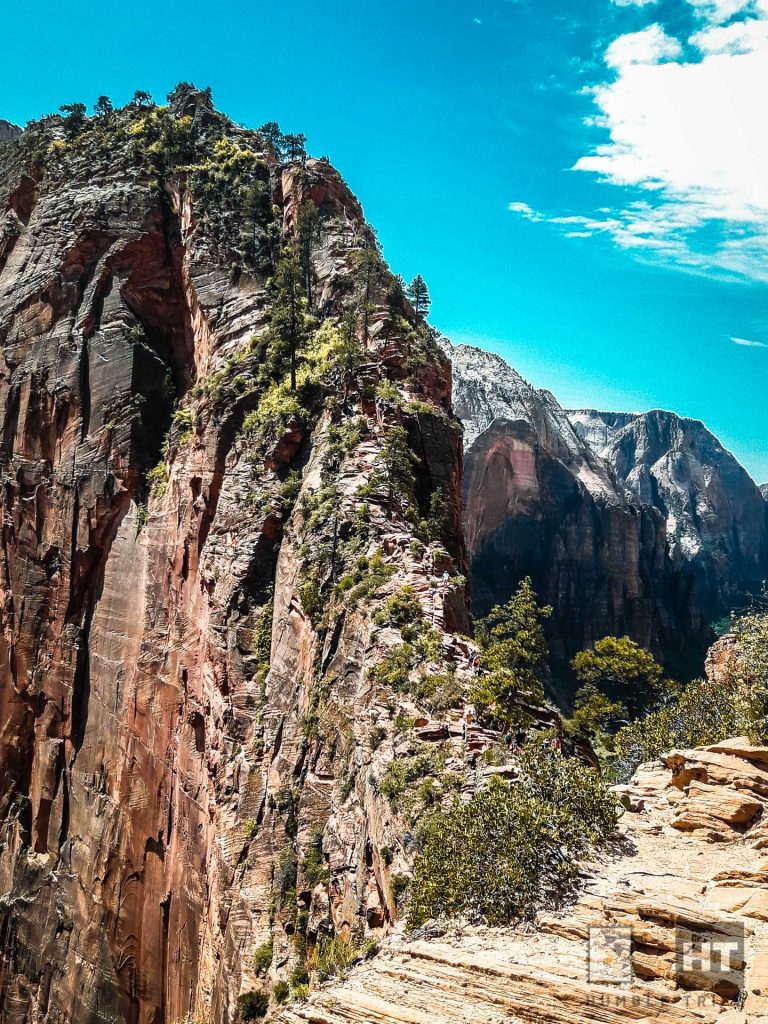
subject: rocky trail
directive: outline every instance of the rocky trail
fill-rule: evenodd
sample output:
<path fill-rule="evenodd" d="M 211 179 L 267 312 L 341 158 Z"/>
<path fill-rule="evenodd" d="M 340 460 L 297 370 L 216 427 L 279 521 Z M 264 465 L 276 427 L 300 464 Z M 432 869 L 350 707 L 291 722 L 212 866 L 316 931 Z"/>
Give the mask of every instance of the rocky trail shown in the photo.
<path fill-rule="evenodd" d="M 279 1019 L 284 1024 L 358 1022 L 362 1024 L 502 1024 L 618 1024 L 630 1021 L 645 1024 L 748 1024 L 768 1019 L 768 825 L 763 819 L 768 796 L 768 748 L 750 747 L 746 741 L 730 740 L 709 748 L 672 752 L 660 761 L 642 766 L 629 786 L 619 788 L 628 809 L 620 825 L 621 841 L 611 854 L 585 867 L 586 886 L 577 903 L 566 912 L 543 913 L 534 925 L 512 929 L 466 928 L 426 937 L 394 935 L 375 958 L 354 968 L 346 981 L 328 984 L 305 1005 L 288 1008 Z M 631 958 L 631 982 L 625 981 Z"/>

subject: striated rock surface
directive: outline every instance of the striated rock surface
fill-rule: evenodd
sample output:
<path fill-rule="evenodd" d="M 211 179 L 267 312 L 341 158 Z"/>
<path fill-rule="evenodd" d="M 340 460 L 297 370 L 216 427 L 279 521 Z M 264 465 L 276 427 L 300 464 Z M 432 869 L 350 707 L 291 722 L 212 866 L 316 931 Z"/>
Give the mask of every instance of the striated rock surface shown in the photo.
<path fill-rule="evenodd" d="M 707 616 L 715 617 L 744 601 L 747 594 L 759 593 L 768 565 L 768 512 L 761 492 L 743 468 L 700 421 L 683 418 L 669 412 L 656 410 L 636 415 L 581 411 L 568 414 L 576 429 L 599 456 L 607 461 L 618 477 L 642 503 L 656 507 L 665 517 L 671 558 L 676 566 L 691 571 L 696 580 L 697 598 Z"/>
<path fill-rule="evenodd" d="M 768 1019 L 768 834 L 764 820 L 768 797 L 768 751 L 737 738 L 706 749 L 673 751 L 659 761 L 642 766 L 622 794 L 628 810 L 620 824 L 622 838 L 615 853 L 585 867 L 586 891 L 568 912 L 541 913 L 534 927 L 431 929 L 434 937 L 398 934 L 387 940 L 378 957 L 355 968 L 345 982 L 330 983 L 304 1006 L 291 1007 L 279 1017 L 283 1024 L 365 1022 L 369 1024 L 450 1024 L 520 1022 L 530 1024 L 756 1024 Z"/>
<path fill-rule="evenodd" d="M 451 369 L 383 265 L 358 202 L 326 160 L 286 159 L 274 139 L 241 129 L 213 110 L 209 95 L 184 86 L 164 109 L 138 105 L 80 124 L 54 117 L 29 128 L 0 155 L 0 483 L 2 560 L 0 654 L 0 1014 L 3 1024 L 232 1021 L 240 995 L 267 991 L 322 934 L 386 934 L 397 918 L 391 875 L 408 864 L 402 821 L 371 781 L 393 755 L 398 697 L 370 672 L 402 640 L 396 627 L 374 621 L 374 610 L 406 584 L 412 587 L 429 632 L 434 669 L 467 666 L 471 650 L 452 633 L 468 634 L 460 512 L 461 444 L 450 410 Z M 293 399 L 269 281 L 289 243 L 296 244 L 313 330 L 298 364 L 298 401 Z M 414 463 L 396 495 L 384 451 L 396 427 L 405 430 Z M 439 490 L 446 513 L 430 541 L 415 541 L 414 526 Z M 303 299 L 281 316 L 304 317 Z"/>
<path fill-rule="evenodd" d="M 5 120 L 0 119 L 0 145 L 16 140 L 21 134 L 21 129 L 17 126 Z"/>
<path fill-rule="evenodd" d="M 678 662 L 702 657 L 710 635 L 708 623 L 696 596 L 693 576 L 677 570 L 669 554 L 664 515 L 638 499 L 616 475 L 611 465 L 592 450 L 551 394 L 531 387 L 498 356 L 465 345 L 449 349 L 454 375 L 454 407 L 465 426 L 465 532 L 471 565 L 473 606 L 481 614 L 507 599 L 521 578 L 529 574 L 540 597 L 555 609 L 549 628 L 554 655 L 564 659 L 606 635 L 626 635 Z"/>

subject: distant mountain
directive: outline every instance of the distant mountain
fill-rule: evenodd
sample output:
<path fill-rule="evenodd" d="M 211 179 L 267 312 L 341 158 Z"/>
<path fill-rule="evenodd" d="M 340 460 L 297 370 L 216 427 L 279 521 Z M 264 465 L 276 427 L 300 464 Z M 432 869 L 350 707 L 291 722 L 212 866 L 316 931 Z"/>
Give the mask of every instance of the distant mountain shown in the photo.
<path fill-rule="evenodd" d="M 768 515 L 761 491 L 738 461 L 700 421 L 681 417 L 674 413 L 660 410 L 634 415 L 581 411 L 568 413 L 577 431 L 641 501 L 659 509 L 666 518 L 670 555 L 677 566 L 687 565 L 696 573 L 699 597 L 708 614 L 718 614 L 740 601 L 746 592 L 758 591 L 768 568 Z"/>
<path fill-rule="evenodd" d="M 757 587 L 768 566 L 768 522 L 765 503 L 747 473 L 702 424 L 667 413 L 607 413 L 585 410 L 566 412 L 550 392 L 534 388 L 500 357 L 466 345 L 448 348 L 453 365 L 454 409 L 465 426 L 464 525 L 471 567 L 470 580 L 475 611 L 480 614 L 508 597 L 522 577 L 530 575 L 541 598 L 554 607 L 549 635 L 555 655 L 563 659 L 607 634 L 628 634 L 679 668 L 697 664 L 711 636 L 710 625 Z"/>
<path fill-rule="evenodd" d="M 0 119 L 0 144 L 6 143 L 12 141 L 17 138 L 22 134 L 22 130 L 17 126 L 5 120 Z"/>

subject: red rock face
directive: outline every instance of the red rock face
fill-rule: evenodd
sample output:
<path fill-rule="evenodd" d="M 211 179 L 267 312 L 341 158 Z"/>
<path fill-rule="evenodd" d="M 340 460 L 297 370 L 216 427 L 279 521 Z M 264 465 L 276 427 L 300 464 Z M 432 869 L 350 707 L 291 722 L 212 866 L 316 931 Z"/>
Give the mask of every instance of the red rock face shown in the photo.
<path fill-rule="evenodd" d="M 655 510 L 624 499 L 617 489 L 612 498 L 588 490 L 572 467 L 547 446 L 527 422 L 498 420 L 477 437 L 466 456 L 465 494 L 465 530 L 472 568 L 473 601 L 479 614 L 507 599 L 519 580 L 529 574 L 541 599 L 554 607 L 550 639 L 555 657 L 567 658 L 606 635 L 629 635 L 642 645 L 676 658 L 704 650 L 709 627 L 696 603 L 691 580 L 675 575 L 669 559 L 663 518 Z"/>
<path fill-rule="evenodd" d="M 397 819 L 368 779 L 374 757 L 366 740 L 373 710 L 384 700 L 368 674 L 387 642 L 368 605 L 333 598 L 334 577 L 320 579 L 326 615 L 320 623 L 302 605 L 308 558 L 324 544 L 329 551 L 360 516 L 369 525 L 367 548 L 383 550 L 394 574 L 375 600 L 410 582 L 440 631 L 469 631 L 462 583 L 436 588 L 435 575 L 464 569 L 460 521 L 461 447 L 449 413 L 450 369 L 404 302 L 395 327 L 382 297 L 389 274 L 375 293 L 365 364 L 351 383 L 349 412 L 327 403 L 310 423 L 289 423 L 270 450 L 254 450 L 241 427 L 250 397 L 236 381 L 239 355 L 268 322 L 267 272 L 254 269 L 234 286 L 227 256 L 212 242 L 211 218 L 183 172 L 149 173 L 128 144 L 100 160 L 78 159 L 77 145 L 61 162 L 11 154 L 0 169 L 0 200 L 15 233 L 0 251 L 2 546 L 0 685 L 0 1018 L 4 1023 L 117 1021 L 170 1024 L 190 1014 L 219 1022 L 233 1019 L 238 995 L 261 985 L 252 962 L 255 949 L 273 935 L 276 960 L 295 961 L 297 915 L 311 944 L 321 932 L 387 931 L 396 915 L 385 848 L 398 850 Z M 359 206 L 328 163 L 282 168 L 264 153 L 281 232 L 290 238 L 299 202 L 310 196 L 321 215 L 311 266 L 319 311 L 333 318 L 354 288 L 349 253 L 369 236 Z M 448 507 L 444 544 L 420 550 L 404 515 L 360 494 L 393 424 L 405 425 L 415 456 L 415 501 L 441 487 Z M 211 113 L 197 113 L 200 149 L 222 133 L 256 148 L 260 142 Z M 387 377 L 433 412 L 375 401 L 364 385 Z M 363 416 L 360 438 L 339 457 L 331 452 L 331 425 Z M 308 883 L 302 857 L 320 836 L 326 882 Z M 311 515 L 334 458 L 334 515 Z M 254 638 L 264 614 L 272 639 L 266 679 Z M 188 434 L 170 426 L 175 406 L 191 410 Z M 297 472 L 298 502 L 282 497 L 288 470 Z M 145 473 L 160 461 L 162 484 L 148 493 Z M 222 372 L 220 390 L 200 386 Z"/>

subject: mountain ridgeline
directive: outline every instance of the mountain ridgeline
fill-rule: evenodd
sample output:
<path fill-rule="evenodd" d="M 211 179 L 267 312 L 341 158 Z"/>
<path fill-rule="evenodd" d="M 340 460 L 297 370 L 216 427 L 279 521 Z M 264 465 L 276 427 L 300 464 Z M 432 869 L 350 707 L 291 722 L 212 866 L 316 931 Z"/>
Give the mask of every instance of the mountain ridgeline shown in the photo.
<path fill-rule="evenodd" d="M 464 512 L 473 605 L 479 615 L 507 599 L 521 578 L 529 574 L 540 597 L 554 608 L 549 632 L 554 654 L 563 660 L 606 635 L 627 635 L 660 655 L 670 667 L 684 674 L 700 671 L 703 654 L 713 635 L 712 625 L 759 594 L 768 572 L 768 508 L 759 488 L 702 423 L 657 410 L 642 414 L 563 410 L 551 393 L 533 388 L 498 356 L 468 346 L 448 347 L 454 370 L 454 410 L 465 426 Z"/>

